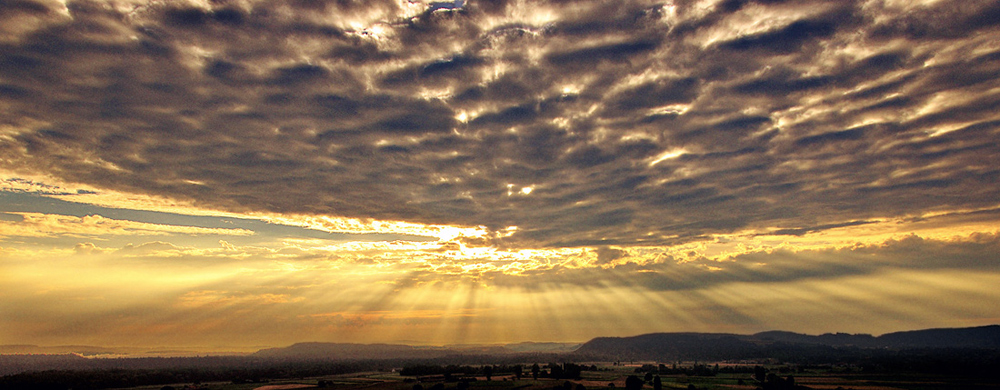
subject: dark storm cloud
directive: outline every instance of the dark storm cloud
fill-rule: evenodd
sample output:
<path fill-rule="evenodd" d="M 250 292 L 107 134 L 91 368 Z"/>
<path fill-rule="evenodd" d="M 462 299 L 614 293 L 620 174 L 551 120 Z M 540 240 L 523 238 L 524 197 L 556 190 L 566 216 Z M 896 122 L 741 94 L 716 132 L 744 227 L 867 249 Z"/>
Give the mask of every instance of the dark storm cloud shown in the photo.
<path fill-rule="evenodd" d="M 541 246 L 668 244 L 744 229 L 778 229 L 793 234 L 881 218 L 990 207 L 1000 197 L 996 109 L 1000 104 L 1000 53 L 989 46 L 999 35 L 993 2 L 938 2 L 928 6 L 843 2 L 723 1 L 708 7 L 685 2 L 539 2 L 524 10 L 519 3 L 482 0 L 444 8 L 403 2 L 264 2 L 196 7 L 169 2 L 120 9 L 90 1 L 70 1 L 62 11 L 55 2 L 4 2 L 0 15 L 6 21 L 32 19 L 30 26 L 4 28 L 0 48 L 0 99 L 3 111 L 0 143 L 6 168 L 50 174 L 102 188 L 161 195 L 228 210 L 319 214 L 520 229 L 502 245 Z"/>

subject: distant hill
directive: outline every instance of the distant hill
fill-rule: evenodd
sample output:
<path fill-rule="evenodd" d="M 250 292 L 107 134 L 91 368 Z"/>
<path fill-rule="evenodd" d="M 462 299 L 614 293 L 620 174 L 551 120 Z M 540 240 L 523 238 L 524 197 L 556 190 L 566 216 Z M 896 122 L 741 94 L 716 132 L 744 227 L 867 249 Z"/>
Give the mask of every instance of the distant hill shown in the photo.
<path fill-rule="evenodd" d="M 56 368 L 63 369 L 74 369 L 87 368 L 86 364 L 89 360 L 78 355 L 69 354 L 0 354 L 0 376 L 9 375 L 36 369 L 52 369 Z"/>
<path fill-rule="evenodd" d="M 311 342 L 294 344 L 288 347 L 263 349 L 248 355 L 210 356 L 168 358 L 169 354 L 183 354 L 187 351 L 169 351 L 129 350 L 89 346 L 66 346 L 44 347 L 29 345 L 14 345 L 0 346 L 0 376 L 30 370 L 124 367 L 145 368 L 196 366 L 234 366 L 295 361 L 373 361 L 386 360 L 418 362 L 422 364 L 484 364 L 556 361 L 637 360 L 655 361 L 694 360 L 706 361 L 768 359 L 809 363 L 857 361 L 915 354 L 922 357 L 926 351 L 932 355 L 949 356 L 948 361 L 980 355 L 1000 359 L 1000 324 L 980 327 L 920 330 L 890 333 L 880 336 L 841 333 L 810 335 L 780 331 L 771 331 L 748 335 L 717 333 L 658 333 L 627 337 L 599 337 L 580 345 L 557 343 L 523 343 L 504 345 L 454 345 L 439 347 L 421 347 L 397 344 L 364 344 Z M 126 359 L 108 359 L 120 356 L 131 356 Z M 135 357 L 142 354 L 156 358 Z"/>
<path fill-rule="evenodd" d="M 245 355 L 248 352 L 223 351 L 200 349 L 181 349 L 165 347 L 124 347 L 118 346 L 114 347 L 79 345 L 43 346 L 20 344 L 13 344 L 9 345 L 0 345 L 0 355 L 53 355 L 74 354 L 89 357 L 129 357 L 133 358 L 148 357 L 224 356 Z"/>
<path fill-rule="evenodd" d="M 658 333 L 629 337 L 606 337 L 596 338 L 584 344 L 574 352 L 578 354 L 612 360 L 671 360 L 683 358 L 704 360 L 722 356 L 729 359 L 751 358 L 759 355 L 760 350 L 749 336 L 730 334 L 686 333 Z"/>
<path fill-rule="evenodd" d="M 567 343 L 540 343 L 528 342 L 504 345 L 480 345 L 462 344 L 448 345 L 441 347 L 419 347 L 397 344 L 368 344 L 308 342 L 294 344 L 287 347 L 263 349 L 250 356 L 266 358 L 342 360 L 401 359 L 428 359 L 459 355 L 467 356 L 472 355 L 478 355 L 482 356 L 491 355 L 499 356 L 506 355 L 542 353 L 548 354 L 572 352 L 578 348 L 581 344 Z"/>
<path fill-rule="evenodd" d="M 84 355 L 101 355 L 120 354 L 125 353 L 122 348 L 113 348 L 94 346 L 68 345 L 64 346 L 48 346 L 44 347 L 35 345 L 0 345 L 0 354 L 67 354 L 74 353 Z"/>
<path fill-rule="evenodd" d="M 579 348 L 582 344 L 576 343 L 526 342 L 521 343 L 504 345 L 503 347 L 509 351 L 518 353 L 525 352 L 553 352 L 557 353 L 570 352 L 574 351 Z"/>
<path fill-rule="evenodd" d="M 771 331 L 754 334 L 752 337 L 762 342 L 779 342 L 795 344 L 822 345 L 842 347 L 846 346 L 869 347 L 876 347 L 880 346 L 876 338 L 868 334 L 829 333 L 817 336 L 781 331 Z"/>
<path fill-rule="evenodd" d="M 450 351 L 437 348 L 420 348 L 406 345 L 390 344 L 364 344 L 308 342 L 294 344 L 288 347 L 263 349 L 251 355 L 266 358 L 298 359 L 359 360 L 433 358 L 444 356 Z"/>
<path fill-rule="evenodd" d="M 628 337 L 608 337 L 596 338 L 582 345 L 574 354 L 596 358 L 615 360 L 656 360 L 665 361 L 681 359 L 710 360 L 730 360 L 739 359 L 825 356 L 851 355 L 850 351 L 875 348 L 885 349 L 954 348 L 1000 349 L 1000 324 L 970 328 L 932 329 L 891 333 L 876 337 L 866 334 L 852 334 L 840 333 L 815 336 L 781 331 L 772 331 L 749 335 L 698 333 L 659 333 Z"/>
<path fill-rule="evenodd" d="M 901 348 L 947 348 L 968 347 L 992 349 L 1000 349 L 1000 324 L 980 327 L 964 328 L 947 328 L 920 330 L 889 333 L 876 338 L 882 346 Z"/>
<path fill-rule="evenodd" d="M 763 332 L 752 336 L 763 341 L 840 346 L 874 347 L 889 348 L 966 348 L 970 347 L 991 349 L 1000 347 L 1000 324 L 980 327 L 964 328 L 948 328 L 895 332 L 876 337 L 865 334 L 852 334 L 840 333 L 815 336 L 779 331 Z"/>

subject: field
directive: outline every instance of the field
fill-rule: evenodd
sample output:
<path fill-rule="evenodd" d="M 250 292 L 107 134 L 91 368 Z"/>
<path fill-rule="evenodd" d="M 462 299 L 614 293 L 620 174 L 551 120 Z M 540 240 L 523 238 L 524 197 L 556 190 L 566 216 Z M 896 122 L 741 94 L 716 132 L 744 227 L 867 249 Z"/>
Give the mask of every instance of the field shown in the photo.
<path fill-rule="evenodd" d="M 796 385 L 812 389 L 829 390 L 843 389 L 866 390 L 932 390 L 955 389 L 1000 389 L 1000 381 L 992 378 L 968 378 L 959 376 L 927 375 L 912 373 L 891 374 L 887 373 L 870 374 L 841 367 L 827 367 L 791 370 L 786 367 L 767 367 L 783 378 L 793 376 Z M 421 381 L 415 376 L 403 376 L 394 370 L 387 372 L 366 372 L 250 383 L 215 382 L 194 384 L 188 383 L 168 385 L 175 389 L 234 390 L 277 390 L 307 388 L 323 388 L 339 390 L 414 390 L 418 385 L 425 390 L 435 389 L 458 390 L 466 386 L 464 382 L 443 382 L 439 380 Z M 634 364 L 616 365 L 606 363 L 591 363 L 599 369 L 584 371 L 579 379 L 570 380 L 545 378 L 532 379 L 530 372 L 526 372 L 521 379 L 517 379 L 511 374 L 494 375 L 488 382 L 485 376 L 463 377 L 470 390 L 512 389 L 525 390 L 541 390 L 564 389 L 567 382 L 575 390 L 581 385 L 587 389 L 625 389 L 626 378 L 631 375 L 641 378 L 645 375 L 634 371 L 642 365 Z M 710 376 L 660 375 L 663 389 L 755 389 L 759 386 L 750 373 L 728 373 L 722 372 Z M 161 390 L 166 386 L 148 386 L 131 388 L 135 390 Z M 652 382 L 647 382 L 643 389 L 653 390 Z"/>

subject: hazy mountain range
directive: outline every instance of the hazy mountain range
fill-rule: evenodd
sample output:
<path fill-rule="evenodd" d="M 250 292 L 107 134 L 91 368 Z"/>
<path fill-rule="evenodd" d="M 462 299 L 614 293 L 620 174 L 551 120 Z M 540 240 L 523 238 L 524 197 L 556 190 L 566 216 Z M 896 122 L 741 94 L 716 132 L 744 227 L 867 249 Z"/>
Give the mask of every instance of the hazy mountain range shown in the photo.
<path fill-rule="evenodd" d="M 571 353 L 582 345 L 578 343 L 542 343 L 524 342 L 515 344 L 497 345 L 450 345 L 438 347 L 414 346 L 395 344 L 366 344 L 309 342 L 311 343 L 298 343 L 288 347 L 262 349 L 251 356 L 270 358 L 316 358 L 327 359 L 334 357 L 341 359 L 401 359 L 438 358 L 455 355 L 497 355 L 543 353 Z"/>
<path fill-rule="evenodd" d="M 338 361 L 389 361 L 396 366 L 411 361 L 446 364 L 498 361 L 520 362 L 554 360 L 576 361 L 601 360 L 659 361 L 694 360 L 708 361 L 770 358 L 789 361 L 839 361 L 895 351 L 974 349 L 1000 351 L 1000 324 L 981 327 L 919 330 L 891 333 L 878 336 L 842 333 L 811 335 L 780 331 L 771 331 L 748 335 L 717 333 L 658 333 L 627 337 L 599 337 L 583 344 L 561 343 L 523 343 L 503 345 L 456 345 L 429 347 L 397 344 L 299 343 L 287 347 L 262 349 L 250 354 L 231 354 L 227 356 L 201 357 L 149 358 L 150 354 L 162 352 L 161 356 L 180 355 L 185 351 L 142 351 L 146 358 L 126 359 L 95 359 L 91 357 L 121 357 L 127 353 L 124 349 L 89 346 L 40 347 L 27 345 L 0 346 L 0 375 L 39 369 L 76 369 L 159 366 L 169 367 L 217 365 L 224 366 L 244 364 L 248 362 L 333 360 Z"/>
<path fill-rule="evenodd" d="M 698 359 L 729 359 L 766 357 L 784 349 L 874 348 L 893 349 L 932 348 L 973 348 L 1000 349 L 1000 324 L 983 327 L 921 330 L 890 333 L 879 336 L 843 333 L 812 335 L 781 331 L 771 331 L 748 335 L 717 333 L 658 333 L 627 337 L 599 337 L 583 344 L 545 343 L 525 343 L 496 346 L 470 346 L 418 347 L 405 345 L 385 344 L 300 343 L 287 347 L 260 350 L 252 355 L 257 357 L 346 359 L 413 358 L 435 358 L 453 355 L 497 355 L 546 352 L 606 359 L 655 360 Z"/>

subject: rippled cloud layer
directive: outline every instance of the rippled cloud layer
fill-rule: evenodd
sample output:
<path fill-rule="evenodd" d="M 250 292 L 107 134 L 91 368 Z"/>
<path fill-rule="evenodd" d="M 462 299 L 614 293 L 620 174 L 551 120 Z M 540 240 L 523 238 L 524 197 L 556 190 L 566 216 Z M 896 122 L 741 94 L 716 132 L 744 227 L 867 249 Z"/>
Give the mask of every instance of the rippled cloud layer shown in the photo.
<path fill-rule="evenodd" d="M 0 243 L 2 283 L 24 289 L 0 294 L 11 325 L 24 335 L 43 318 L 78 317 L 48 303 L 75 295 L 91 303 L 83 317 L 101 318 L 141 306 L 171 308 L 155 319 L 136 314 L 134 327 L 153 330 L 155 324 L 183 317 L 197 330 L 207 313 L 237 313 L 263 304 L 288 319 L 287 329 L 319 329 L 410 326 L 434 341 L 462 329 L 517 322 L 524 331 L 544 327 L 548 305 L 587 322 L 621 309 L 635 332 L 703 327 L 762 330 L 784 324 L 783 317 L 752 313 L 749 307 L 785 301 L 766 292 L 782 290 L 806 300 L 838 297 L 847 319 L 880 310 L 879 301 L 920 302 L 904 279 L 946 296 L 983 302 L 953 309 L 957 325 L 997 322 L 997 296 L 953 286 L 953 279 L 978 273 L 982 286 L 1000 274 L 996 234 L 1000 203 L 1000 5 L 993 1 L 661 1 L 383 0 L 361 1 L 173 1 L 19 0 L 0 3 Z M 164 272 L 145 301 L 94 301 L 107 280 L 43 299 L 46 282 L 31 277 L 47 267 L 76 267 L 91 262 L 141 278 Z M 916 308 L 904 308 L 871 325 L 876 331 L 936 324 Z M 671 322 L 614 304 L 625 295 L 664 313 L 686 311 Z M 491 327 L 491 336 L 468 335 L 468 340 L 527 340 Z M 559 328 L 575 337 L 598 336 L 607 324 L 584 329 Z M 895 290 L 871 291 L 871 282 L 888 274 Z M 851 281 L 854 293 L 821 289 L 836 280 Z M 529 312 L 522 303 L 534 294 L 550 300 Z M 382 330 L 351 333 L 375 341 Z M 402 307 L 403 296 L 427 307 Z M 756 294 L 761 303 L 738 298 Z M 28 307 L 52 307 L 46 314 Z"/>

